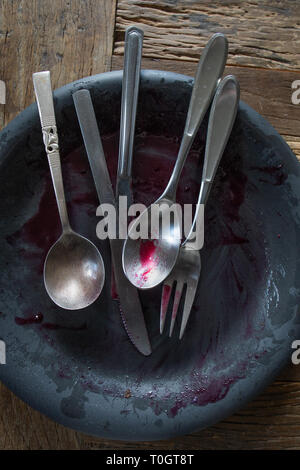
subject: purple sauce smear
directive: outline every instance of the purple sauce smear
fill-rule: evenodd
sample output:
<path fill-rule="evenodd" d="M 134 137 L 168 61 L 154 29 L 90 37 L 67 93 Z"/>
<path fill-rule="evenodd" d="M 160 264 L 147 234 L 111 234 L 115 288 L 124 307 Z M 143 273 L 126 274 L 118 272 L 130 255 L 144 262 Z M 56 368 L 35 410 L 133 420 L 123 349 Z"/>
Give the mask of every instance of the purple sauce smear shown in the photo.
<path fill-rule="evenodd" d="M 151 395 L 145 395 L 157 415 L 164 412 L 164 408 L 156 401 L 172 398 L 173 403 L 168 412 L 170 417 L 176 416 L 179 410 L 190 404 L 201 406 L 221 400 L 225 396 L 232 385 L 246 374 L 247 370 L 244 359 L 238 360 L 235 368 L 229 375 L 221 370 L 216 371 L 216 377 L 205 377 L 203 370 L 209 356 L 219 361 L 221 369 L 223 364 L 220 344 L 226 344 L 227 324 L 223 318 L 224 324 L 214 325 L 215 329 L 206 333 L 211 336 L 205 354 L 199 349 L 188 386 L 184 381 L 180 385 L 182 391 L 177 393 L 175 400 L 173 391 L 164 390 L 163 396 L 153 383 Z M 242 256 L 250 250 L 251 246 L 246 230 L 240 228 L 239 224 L 243 219 L 243 211 L 246 203 L 247 177 L 241 172 L 236 170 L 227 172 L 216 185 L 216 194 L 221 196 L 210 201 L 211 206 L 206 215 L 205 247 L 210 255 L 216 250 L 222 254 L 227 249 L 229 261 L 237 252 Z M 158 198 L 168 182 L 179 147 L 178 139 L 144 134 L 137 137 L 133 168 L 133 190 L 135 202 L 140 202 L 148 206 Z M 19 254 L 31 267 L 41 285 L 44 260 L 50 247 L 57 239 L 61 232 L 60 224 L 50 176 L 47 171 L 44 189 L 37 212 L 15 233 L 8 237 L 8 242 L 15 247 Z M 79 229 L 89 223 L 96 227 L 97 219 L 95 215 L 98 203 L 87 160 L 83 149 L 77 149 L 65 157 L 63 163 L 64 181 L 69 202 L 68 207 L 71 223 Z M 236 291 L 241 296 L 245 294 L 245 299 L 241 313 L 241 333 L 247 338 L 258 331 L 255 318 L 250 317 L 254 310 L 249 308 L 245 282 L 236 266 L 236 261 L 232 261 L 211 274 L 210 282 L 215 283 L 219 278 L 228 288 L 228 306 L 233 305 L 236 300 Z M 177 202 L 193 204 L 197 201 L 200 181 L 202 153 L 192 150 L 183 172 L 177 194 Z M 34 315 L 23 312 L 23 316 L 16 317 L 15 322 L 19 325 L 39 325 L 38 330 L 48 330 L 42 336 L 53 348 L 59 348 L 55 332 L 60 329 L 74 331 L 88 329 L 87 323 L 80 321 L 78 326 L 67 327 L 50 321 L 46 321 L 40 312 Z M 113 185 L 115 184 L 118 153 L 118 132 L 109 136 L 103 137 L 103 145 Z M 97 393 L 101 391 L 111 396 L 124 397 L 125 385 L 123 390 L 97 383 L 85 378 L 81 385 Z M 165 370 L 169 351 L 162 357 L 158 356 L 152 370 Z M 131 397 L 139 396 L 139 387 L 145 375 L 145 363 L 141 368 L 141 378 L 136 381 L 136 389 L 131 389 Z M 283 180 L 280 175 L 281 167 L 269 172 L 275 184 Z M 262 272 L 264 268 L 264 258 L 260 255 L 253 265 L 253 269 Z M 67 365 L 62 365 L 59 373 L 70 378 L 72 374 Z M 152 251 L 145 248 L 141 255 L 146 265 Z M 192 317 L 201 313 L 201 304 L 194 303 Z M 99 345 L 103 354 L 107 354 L 106 345 Z M 228 355 L 232 360 L 236 362 L 236 357 Z M 41 308 L 36 305 L 31 311 Z M 159 309 L 157 314 L 159 330 Z M 255 356 L 260 357 L 261 352 L 257 352 Z M 224 357 L 224 370 L 226 370 L 226 362 Z M 191 330 L 185 334 L 193 335 Z M 170 292 L 166 292 L 165 301 Z M 115 351 L 107 351 L 113 355 Z M 63 356 L 61 361 L 67 361 Z M 262 172 L 264 168 L 257 168 Z"/>

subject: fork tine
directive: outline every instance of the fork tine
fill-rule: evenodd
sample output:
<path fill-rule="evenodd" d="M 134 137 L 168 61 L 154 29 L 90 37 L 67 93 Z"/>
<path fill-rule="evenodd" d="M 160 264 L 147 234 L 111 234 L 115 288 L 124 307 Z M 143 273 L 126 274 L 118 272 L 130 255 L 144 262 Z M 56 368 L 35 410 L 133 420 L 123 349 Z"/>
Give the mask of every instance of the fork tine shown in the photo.
<path fill-rule="evenodd" d="M 176 289 L 175 292 L 173 308 L 172 313 L 170 328 L 169 337 L 173 336 L 172 335 L 173 330 L 177 314 L 180 301 L 184 284 L 183 282 L 179 281 L 177 281 Z"/>
<path fill-rule="evenodd" d="M 160 334 L 164 333 L 163 332 L 166 316 L 167 311 L 171 294 L 172 290 L 173 281 L 167 279 L 164 283 L 163 285 L 161 301 L 160 318 Z"/>
<path fill-rule="evenodd" d="M 194 300 L 196 292 L 197 285 L 197 281 L 196 283 L 192 283 L 187 285 L 185 300 L 183 312 L 181 325 L 179 339 L 182 339 L 190 314 L 191 310 Z"/>

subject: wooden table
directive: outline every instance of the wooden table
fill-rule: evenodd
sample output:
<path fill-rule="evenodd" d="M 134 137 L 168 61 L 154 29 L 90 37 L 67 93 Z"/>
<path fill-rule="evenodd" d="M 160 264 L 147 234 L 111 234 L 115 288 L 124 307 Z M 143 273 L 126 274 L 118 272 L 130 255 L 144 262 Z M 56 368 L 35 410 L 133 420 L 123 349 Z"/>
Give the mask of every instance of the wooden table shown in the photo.
<path fill-rule="evenodd" d="M 51 70 L 54 89 L 82 77 L 122 67 L 124 31 L 129 24 L 138 24 L 145 30 L 143 68 L 169 70 L 192 75 L 204 44 L 214 32 L 221 31 L 227 35 L 230 47 L 227 71 L 234 73 L 241 83 L 241 98 L 270 121 L 300 158 L 300 105 L 292 104 L 292 83 L 300 78 L 300 2 L 291 0 L 233 1 L 181 0 L 12 0 L 0 0 L 0 79 L 6 83 L 6 105 L 0 104 L 0 127 L 4 126 L 34 100 L 31 76 L 33 72 L 45 69 Z M 300 449 L 300 367 L 290 365 L 263 394 L 241 411 L 207 430 L 169 441 L 134 443 L 112 441 L 91 437 L 68 429 L 55 423 L 23 403 L 4 386 L 0 384 L 0 449 L 165 449 L 169 450 L 218 449 Z"/>

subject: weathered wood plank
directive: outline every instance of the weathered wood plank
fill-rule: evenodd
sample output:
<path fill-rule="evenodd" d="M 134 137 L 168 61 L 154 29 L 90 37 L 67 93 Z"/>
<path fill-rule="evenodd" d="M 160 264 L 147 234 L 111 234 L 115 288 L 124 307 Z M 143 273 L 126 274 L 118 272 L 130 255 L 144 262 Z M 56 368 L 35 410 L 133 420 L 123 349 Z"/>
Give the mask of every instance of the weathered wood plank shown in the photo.
<path fill-rule="evenodd" d="M 230 41 L 230 64 L 290 69 L 290 72 L 272 73 L 240 67 L 229 67 L 228 71 L 235 73 L 241 82 L 242 98 L 268 119 L 287 140 L 299 157 L 300 153 L 299 120 L 300 106 L 290 104 L 291 82 L 300 76 L 292 71 L 299 68 L 299 2 L 287 1 L 236 2 L 230 1 L 205 2 L 184 0 L 151 0 L 147 1 L 119 0 L 115 52 L 120 55 L 123 49 L 122 39 L 125 27 L 133 22 L 140 24 L 146 30 L 144 55 L 159 58 L 176 58 L 178 61 L 145 59 L 143 67 L 170 70 L 193 75 L 202 48 L 208 37 L 217 30 L 225 31 Z M 52 71 L 52 81 L 55 88 L 83 76 L 109 70 L 112 50 L 115 0 L 54 0 L 50 2 L 46 0 L 0 0 L 0 78 L 8 84 L 7 105 L 0 105 L 0 128 L 33 100 L 31 73 L 46 68 Z M 168 441 L 132 443 L 98 439 L 64 428 L 29 407 L 0 384 L 0 449 L 147 449 L 151 450 L 236 449 L 300 449 L 300 366 L 287 368 L 278 380 L 264 393 L 240 412 L 207 430 Z M 123 57 L 113 57 L 113 68 L 122 68 Z"/>
<path fill-rule="evenodd" d="M 38 412 L 34 410 L 19 399 L 2 384 L 0 382 L 0 449 L 10 450 L 45 449 L 79 449 L 79 443 L 77 433 L 54 422 Z"/>
<path fill-rule="evenodd" d="M 201 49 L 212 34 L 219 31 L 225 33 L 229 40 L 229 64 L 243 65 L 269 68 L 292 69 L 300 69 L 300 2 L 291 0 L 251 0 L 241 2 L 236 0 L 218 0 L 213 2 L 203 1 L 177 0 L 118 0 L 116 23 L 116 38 L 114 54 L 123 54 L 123 41 L 124 31 L 127 26 L 133 23 L 141 26 L 145 30 L 144 51 L 144 56 L 169 59 L 190 60 L 198 60 Z"/>
<path fill-rule="evenodd" d="M 70 1 L 58 0 L 54 1 L 40 0 L 0 0 L 0 79 L 5 81 L 7 89 L 6 104 L 0 111 L 0 128 L 7 124 L 11 119 L 34 100 L 32 81 L 31 77 L 33 72 L 47 69 L 51 71 L 52 87 L 56 88 L 84 76 L 109 70 L 113 44 L 113 36 L 116 4 L 116 0 L 76 0 Z"/>
<path fill-rule="evenodd" d="M 300 111 L 300 105 L 292 104 L 291 98 L 293 89 L 291 87 L 292 82 L 300 78 L 300 72 L 294 71 L 288 71 L 268 70 L 245 67 L 230 66 L 226 68 L 225 73 L 235 74 L 239 80 L 241 89 L 241 99 L 251 106 L 271 123 L 275 128 L 286 140 L 299 159 L 300 159 L 300 138 L 299 133 Z M 197 64 L 194 62 L 186 62 L 161 59 L 150 59 L 144 58 L 141 66 L 145 69 L 165 70 L 184 74 L 194 76 Z M 123 65 L 123 58 L 114 54 L 112 61 L 112 70 L 121 69 Z"/>
<path fill-rule="evenodd" d="M 47 69 L 51 71 L 53 88 L 55 88 L 85 76 L 110 70 L 113 40 L 116 0 L 74 0 L 70 1 L 56 0 L 0 0 L 0 79 L 6 83 L 6 104 L 0 104 L 0 129 L 5 125 L 34 100 L 32 81 L 31 77 L 33 72 Z M 79 449 L 79 434 L 57 424 L 31 408 L 20 400 L 0 382 L 0 449 Z"/>

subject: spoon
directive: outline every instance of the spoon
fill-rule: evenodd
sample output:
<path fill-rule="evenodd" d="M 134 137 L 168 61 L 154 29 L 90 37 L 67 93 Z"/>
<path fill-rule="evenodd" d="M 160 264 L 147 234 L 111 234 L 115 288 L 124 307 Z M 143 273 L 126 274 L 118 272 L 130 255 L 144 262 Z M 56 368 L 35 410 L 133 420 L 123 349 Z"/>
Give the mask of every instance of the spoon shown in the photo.
<path fill-rule="evenodd" d="M 184 132 L 176 162 L 169 182 L 165 190 L 158 200 L 142 213 L 131 224 L 128 231 L 128 236 L 124 243 L 122 261 L 124 273 L 132 284 L 141 289 L 146 289 L 154 287 L 162 282 L 167 277 L 174 267 L 179 251 L 181 243 L 180 216 L 178 206 L 174 204 L 176 200 L 176 192 L 181 172 L 190 149 L 199 127 L 214 94 L 219 80 L 223 73 L 227 57 L 228 45 L 226 37 L 222 33 L 217 33 L 209 40 L 202 54 L 198 65 L 188 111 Z M 151 232 L 150 239 L 143 239 L 137 235 L 141 227 L 148 227 L 147 234 Z M 158 216 L 159 220 L 156 231 L 152 223 L 153 205 Z M 159 230 L 160 225 L 168 229 L 163 231 Z M 170 210 L 173 205 L 173 217 L 170 216 Z M 169 221 L 167 228 L 164 222 Z"/>
<path fill-rule="evenodd" d="M 169 335 L 171 338 L 181 299 L 184 299 L 183 311 L 182 315 L 179 339 L 183 336 L 191 311 L 196 293 L 201 271 L 201 255 L 200 257 L 201 244 L 196 244 L 195 231 L 196 226 L 200 220 L 202 230 L 204 230 L 203 221 L 203 216 L 199 220 L 198 215 L 200 210 L 206 203 L 221 159 L 229 138 L 236 117 L 239 100 L 239 84 L 236 78 L 232 75 L 227 75 L 219 84 L 211 106 L 208 123 L 204 161 L 199 195 L 192 225 L 186 239 L 181 245 L 175 266 L 170 274 L 164 282 L 162 294 L 160 318 L 160 333 L 163 332 L 167 312 L 173 286 L 173 284 L 176 284 L 173 307 L 172 311 Z M 186 285 L 186 292 L 183 291 Z"/>
<path fill-rule="evenodd" d="M 103 259 L 95 245 L 84 237 L 76 233 L 71 229 L 68 217 L 64 192 L 59 150 L 51 84 L 49 71 L 33 73 L 33 81 L 42 129 L 44 142 L 47 155 L 62 227 L 62 234 L 50 249 L 47 255 L 44 265 L 44 282 L 47 293 L 56 304 L 64 309 L 75 310 L 87 307 L 97 299 L 101 292 L 104 284 L 105 274 Z"/>

